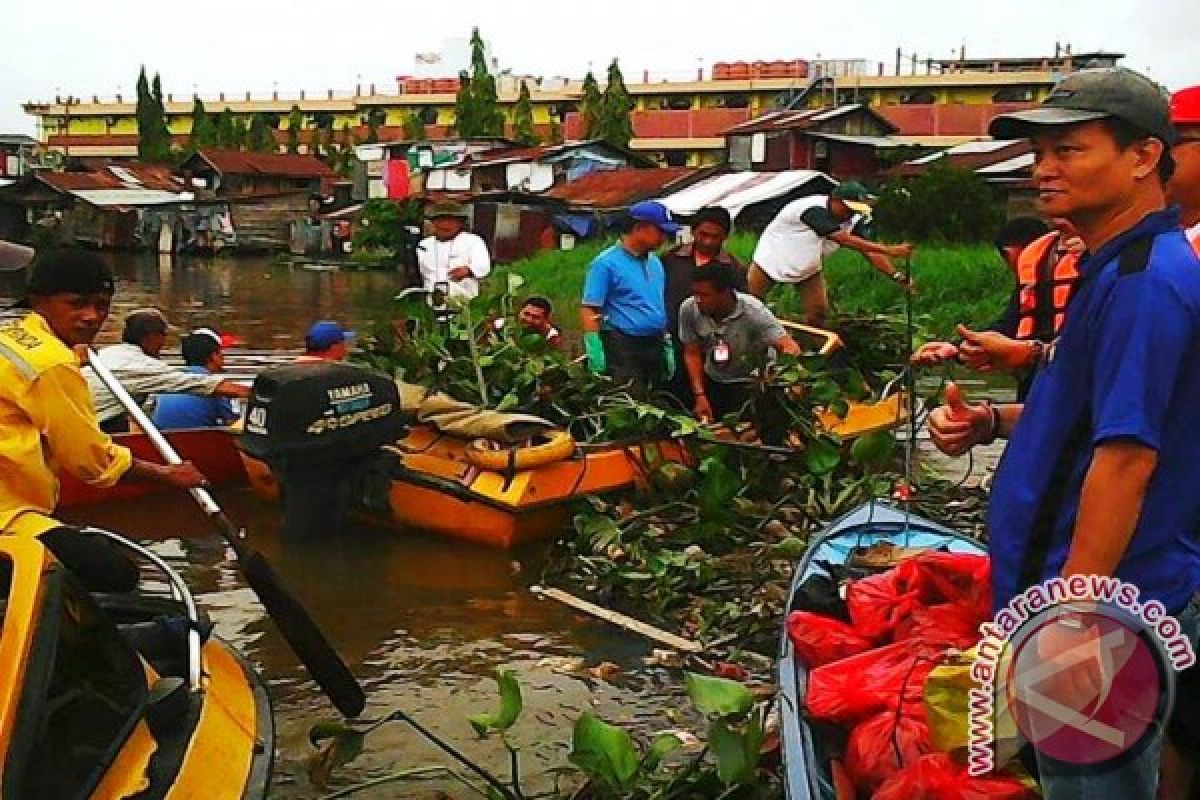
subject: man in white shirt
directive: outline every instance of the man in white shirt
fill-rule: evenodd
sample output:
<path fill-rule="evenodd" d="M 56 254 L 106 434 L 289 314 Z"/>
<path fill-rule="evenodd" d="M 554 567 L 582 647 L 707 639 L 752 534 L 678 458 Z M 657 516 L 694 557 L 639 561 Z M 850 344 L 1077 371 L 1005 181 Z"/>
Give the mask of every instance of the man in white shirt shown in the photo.
<path fill-rule="evenodd" d="M 164 346 L 169 325 L 163 313 L 154 307 L 132 311 L 125 319 L 121 343 L 101 349 L 96 355 L 139 404 L 143 404 L 149 395 L 161 393 L 180 393 L 242 398 L 249 397 L 249 388 L 215 375 L 190 373 L 164 363 L 157 357 Z M 127 432 L 129 428 L 125 409 L 89 367 L 83 369 L 101 429 L 109 433 Z M 214 332 L 204 329 L 210 335 L 220 337 Z"/>
<path fill-rule="evenodd" d="M 468 211 L 461 204 L 435 204 L 428 215 L 435 235 L 423 239 L 418 246 L 418 264 L 424 288 L 432 292 L 438 283 L 447 284 L 447 300 L 455 304 L 464 304 L 479 295 L 479 281 L 490 273 L 491 261 L 487 246 L 482 238 L 465 230 L 468 218 Z"/>
<path fill-rule="evenodd" d="M 830 194 L 800 198 L 786 205 L 764 230 L 757 244 L 748 276 L 748 286 L 751 293 L 762 300 L 775 283 L 795 284 L 803 306 L 807 325 L 825 326 L 828 312 L 828 296 L 822 271 L 824 259 L 843 245 L 863 254 L 877 270 L 895 281 L 907 291 L 913 290 L 908 276 L 891 264 L 890 258 L 908 258 L 914 249 L 911 244 L 885 245 L 870 241 L 868 226 L 872 197 L 865 186 L 855 180 L 840 183 Z"/>

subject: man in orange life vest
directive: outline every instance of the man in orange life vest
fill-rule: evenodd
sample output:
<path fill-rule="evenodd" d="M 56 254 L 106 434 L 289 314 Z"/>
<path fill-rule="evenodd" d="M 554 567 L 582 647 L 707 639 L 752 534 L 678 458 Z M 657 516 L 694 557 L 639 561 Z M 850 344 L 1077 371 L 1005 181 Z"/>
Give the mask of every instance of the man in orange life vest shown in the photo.
<path fill-rule="evenodd" d="M 1200 86 L 1194 86 L 1178 91 L 1172 96 L 1171 107 L 1172 120 L 1179 135 L 1171 151 L 1177 168 L 1168 185 L 1168 200 L 1182 207 L 1182 223 L 1193 246 L 1200 254 Z"/>
<path fill-rule="evenodd" d="M 1077 266 L 1083 247 L 1068 221 L 1052 219 L 1055 229 L 1048 232 L 1045 225 L 1031 218 L 1018 218 L 1009 222 L 998 235 L 996 245 L 1015 274 L 1017 284 L 1005 315 L 987 331 L 974 331 L 960 324 L 957 329 L 963 340 L 960 344 L 929 342 L 914 352 L 912 363 L 919 366 L 931 366 L 955 359 L 980 372 L 1002 370 L 1018 373 L 1017 401 L 1023 400 L 1030 388 L 1037 368 L 1042 362 L 1047 348 L 1055 339 L 1062 324 L 1067 303 L 1078 276 Z"/>

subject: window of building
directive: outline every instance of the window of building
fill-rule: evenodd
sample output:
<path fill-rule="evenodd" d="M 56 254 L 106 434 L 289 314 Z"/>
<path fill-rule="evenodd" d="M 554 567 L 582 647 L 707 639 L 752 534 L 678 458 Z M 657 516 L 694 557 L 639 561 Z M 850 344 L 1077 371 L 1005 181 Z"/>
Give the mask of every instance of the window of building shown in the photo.
<path fill-rule="evenodd" d="M 993 96 L 993 103 L 1012 103 L 1033 102 L 1035 98 L 1033 89 L 1029 87 L 1021 87 L 1006 87 L 997 91 Z"/>
<path fill-rule="evenodd" d="M 750 107 L 750 100 L 749 96 L 740 94 L 731 94 L 720 97 L 721 103 L 721 107 L 732 109 L 744 109 Z"/>
<path fill-rule="evenodd" d="M 691 110 L 693 103 L 691 97 L 678 95 L 673 95 L 666 98 L 666 108 L 670 110 Z"/>
<path fill-rule="evenodd" d="M 912 105 L 930 105 L 936 103 L 936 97 L 933 92 L 925 89 L 903 92 L 900 99 L 901 104 Z"/>
<path fill-rule="evenodd" d="M 665 165 L 671 167 L 683 167 L 687 166 L 688 154 L 684 151 L 673 151 L 665 151 Z"/>
<path fill-rule="evenodd" d="M 438 117 L 438 113 L 436 108 L 425 106 L 427 107 L 421 107 L 417 114 L 418 117 L 424 125 L 433 125 L 437 123 Z"/>

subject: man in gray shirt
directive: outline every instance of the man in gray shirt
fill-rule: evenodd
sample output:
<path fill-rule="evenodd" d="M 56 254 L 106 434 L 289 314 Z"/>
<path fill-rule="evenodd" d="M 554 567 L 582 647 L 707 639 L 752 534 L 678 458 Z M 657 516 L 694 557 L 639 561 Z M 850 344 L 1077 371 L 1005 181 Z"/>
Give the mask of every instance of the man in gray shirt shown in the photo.
<path fill-rule="evenodd" d="M 699 419 L 710 421 L 741 410 L 754 399 L 753 382 L 755 369 L 763 363 L 773 351 L 793 355 L 801 354 L 800 348 L 767 307 L 752 295 L 737 291 L 738 276 L 731 266 L 717 263 L 696 271 L 692 283 L 693 294 L 680 307 L 678 337 L 683 346 L 685 366 L 695 399 L 694 412 Z M 763 430 L 762 413 L 757 413 L 760 438 L 780 440 L 785 432 Z"/>

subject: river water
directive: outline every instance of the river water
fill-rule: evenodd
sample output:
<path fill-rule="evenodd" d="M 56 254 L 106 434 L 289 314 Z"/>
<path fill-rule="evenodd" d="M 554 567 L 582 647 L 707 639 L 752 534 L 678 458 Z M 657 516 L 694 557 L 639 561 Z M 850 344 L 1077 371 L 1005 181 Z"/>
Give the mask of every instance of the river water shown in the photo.
<path fill-rule="evenodd" d="M 527 789 L 552 785 L 542 770 L 565 765 L 573 721 L 586 709 L 646 734 L 677 726 L 674 709 L 685 705 L 679 675 L 645 663 L 651 649 L 644 640 L 532 596 L 527 586 L 538 581 L 544 547 L 507 553 L 407 531 L 348 527 L 317 543 L 289 544 L 280 539 L 278 509 L 261 504 L 245 489 L 220 494 L 229 517 L 252 531 L 254 540 L 308 609 L 367 689 L 372 718 L 401 707 L 482 765 L 506 775 L 509 757 L 498 741 L 476 741 L 466 717 L 499 706 L 491 676 L 499 669 L 515 669 L 523 686 L 526 709 L 513 738 L 522 749 Z M 157 304 L 180 329 L 213 324 L 241 336 L 252 349 L 296 348 L 311 320 L 330 317 L 356 327 L 385 310 L 400 281 L 394 274 L 368 272 L 322 272 L 276 266 L 268 259 L 159 262 L 152 257 L 116 255 L 112 259 L 120 280 L 114 312 L 104 338 L 119 336 L 120 319 L 130 308 Z M 310 784 L 306 769 L 309 726 L 338 715 L 303 671 L 238 574 L 228 552 L 186 496 L 166 495 L 124 504 L 93 507 L 74 513 L 74 520 L 110 528 L 146 541 L 180 570 L 215 621 L 218 634 L 238 647 L 265 675 L 274 699 L 278 737 L 273 798 L 318 798 L 326 792 Z M 409 728 L 395 723 L 370 735 L 362 756 L 336 773 L 331 789 L 415 766 L 450 763 Z M 354 796 L 367 798 L 434 797 L 440 787 L 455 797 L 471 796 L 451 782 L 383 786 Z M 617 665 L 600 679 L 586 670 L 606 662 Z"/>

